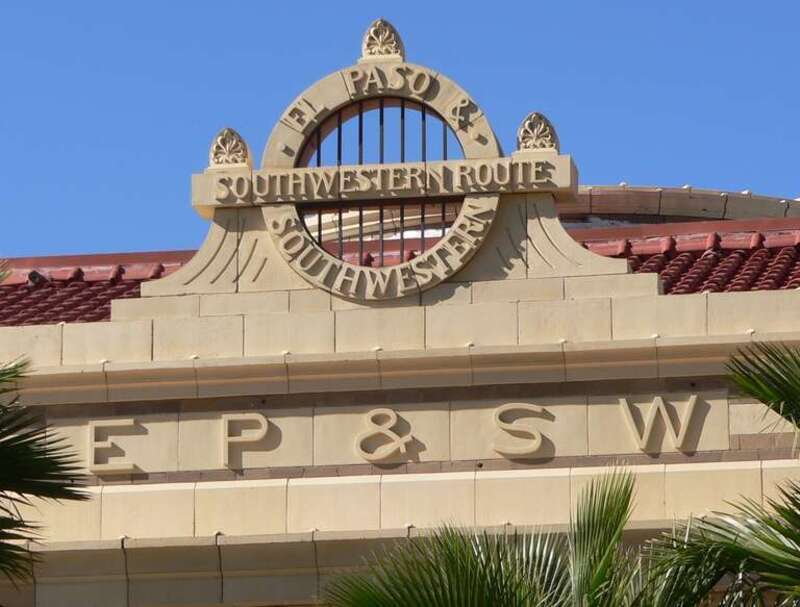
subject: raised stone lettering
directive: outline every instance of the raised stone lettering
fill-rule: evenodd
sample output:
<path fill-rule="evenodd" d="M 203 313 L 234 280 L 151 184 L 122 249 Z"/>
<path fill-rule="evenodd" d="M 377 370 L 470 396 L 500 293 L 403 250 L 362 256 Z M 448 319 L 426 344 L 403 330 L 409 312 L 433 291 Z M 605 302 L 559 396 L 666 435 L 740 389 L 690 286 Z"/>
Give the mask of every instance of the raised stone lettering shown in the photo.
<path fill-rule="evenodd" d="M 398 452 L 404 454 L 407 450 L 407 444 L 414 439 L 410 433 L 405 436 L 400 436 L 392 430 L 398 422 L 398 416 L 394 410 L 387 408 L 377 408 L 368 412 L 366 416 L 369 429 L 356 436 L 355 447 L 357 454 L 368 462 L 378 462 L 386 459 Z M 383 439 L 383 443 L 371 448 L 370 440 Z"/>
<path fill-rule="evenodd" d="M 545 409 L 539 406 L 525 403 L 508 403 L 497 408 L 494 412 L 494 422 L 498 428 L 519 439 L 525 438 L 524 444 L 518 441 L 514 444 L 510 445 L 505 442 L 495 440 L 492 448 L 501 455 L 516 457 L 535 454 L 541 448 L 543 440 L 541 432 L 536 429 L 534 425 L 523 419 L 518 418 L 507 422 L 503 418 L 514 412 L 532 413 L 538 415 L 546 413 Z"/>
<path fill-rule="evenodd" d="M 254 412 L 247 413 L 227 414 L 221 415 L 221 465 L 226 468 L 230 468 L 230 445 L 237 444 L 257 443 L 266 437 L 268 430 L 268 420 L 264 415 Z M 243 427 L 237 435 L 231 435 L 231 426 L 234 424 L 253 424 L 257 425 L 255 429 L 244 429 Z"/>
<path fill-rule="evenodd" d="M 681 452 L 686 447 L 687 433 L 690 427 L 697 400 L 697 395 L 692 395 L 689 399 L 682 417 L 678 421 L 680 427 L 677 431 L 661 396 L 656 396 L 643 417 L 644 426 L 641 432 L 637 426 L 631 407 L 626 398 L 620 398 L 619 403 L 626 424 L 638 448 L 645 452 L 654 452 L 659 450 L 651 443 L 654 437 L 654 431 L 656 424 L 656 419 L 660 417 L 662 423 L 673 447 Z"/>
<path fill-rule="evenodd" d="M 136 426 L 135 419 L 130 419 L 118 419 L 98 421 L 89 421 L 88 426 L 88 471 L 97 474 L 117 474 L 135 471 L 137 467 L 134 463 L 119 459 L 112 461 L 108 457 L 105 463 L 98 463 L 98 450 L 105 450 L 119 448 L 109 437 L 102 441 L 97 439 L 98 431 L 106 431 L 107 435 L 112 433 L 108 430 L 116 430 L 120 433 L 125 433 L 125 428 L 132 428 Z"/>

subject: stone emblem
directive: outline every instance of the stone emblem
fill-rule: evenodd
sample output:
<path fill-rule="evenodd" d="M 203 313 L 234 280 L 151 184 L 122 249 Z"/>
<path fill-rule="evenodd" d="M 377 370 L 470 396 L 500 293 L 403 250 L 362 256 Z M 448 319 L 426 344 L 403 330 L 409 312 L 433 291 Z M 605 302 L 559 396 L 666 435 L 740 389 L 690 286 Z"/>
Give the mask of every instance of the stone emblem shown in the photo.
<path fill-rule="evenodd" d="M 542 150 L 552 149 L 556 152 L 560 151 L 559 141 L 555 129 L 551 123 L 544 115 L 537 112 L 532 112 L 522 122 L 517 132 L 517 146 L 519 151 Z"/>
<path fill-rule="evenodd" d="M 209 163 L 210 167 L 220 167 L 236 165 L 249 165 L 249 155 L 247 145 L 239 133 L 231 128 L 224 128 L 218 133 L 213 142 L 209 154 Z"/>
<path fill-rule="evenodd" d="M 362 44 L 362 57 L 379 57 L 396 56 L 400 58 L 404 58 L 405 53 L 403 44 L 398 32 L 387 20 L 380 18 L 373 22 L 365 33 Z"/>

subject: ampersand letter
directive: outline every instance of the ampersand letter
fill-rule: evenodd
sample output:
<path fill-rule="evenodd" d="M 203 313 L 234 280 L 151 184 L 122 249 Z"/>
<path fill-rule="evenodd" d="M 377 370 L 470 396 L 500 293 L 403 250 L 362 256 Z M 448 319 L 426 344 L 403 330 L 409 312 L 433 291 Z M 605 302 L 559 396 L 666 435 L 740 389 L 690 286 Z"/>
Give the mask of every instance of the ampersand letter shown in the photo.
<path fill-rule="evenodd" d="M 385 460 L 396 452 L 405 453 L 407 449 L 406 444 L 414 438 L 410 433 L 402 437 L 391 430 L 398 423 L 398 415 L 390 408 L 376 408 L 367 413 L 367 419 L 370 429 L 360 434 L 356 437 L 355 447 L 358 454 L 367 461 L 374 462 Z M 365 441 L 380 436 L 390 441 L 370 451 L 365 448 Z"/>

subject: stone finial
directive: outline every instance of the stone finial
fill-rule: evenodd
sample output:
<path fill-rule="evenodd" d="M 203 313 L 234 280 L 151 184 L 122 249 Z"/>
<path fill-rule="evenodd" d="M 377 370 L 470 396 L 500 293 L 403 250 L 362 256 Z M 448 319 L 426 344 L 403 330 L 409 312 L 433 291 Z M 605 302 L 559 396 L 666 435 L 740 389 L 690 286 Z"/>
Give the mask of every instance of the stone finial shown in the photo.
<path fill-rule="evenodd" d="M 543 150 L 553 150 L 558 153 L 560 149 L 559 141 L 555 129 L 551 123 L 543 114 L 536 112 L 532 112 L 522 122 L 517 132 L 517 149 L 520 151 Z"/>
<path fill-rule="evenodd" d="M 209 167 L 224 167 L 234 165 L 250 165 L 250 159 L 247 144 L 238 132 L 231 128 L 224 128 L 216 136 L 211 146 L 209 154 Z"/>
<path fill-rule="evenodd" d="M 403 61 L 405 58 L 405 52 L 402 40 L 399 34 L 393 25 L 383 18 L 379 18 L 370 25 L 365 34 L 362 43 L 362 60 L 391 59 Z"/>

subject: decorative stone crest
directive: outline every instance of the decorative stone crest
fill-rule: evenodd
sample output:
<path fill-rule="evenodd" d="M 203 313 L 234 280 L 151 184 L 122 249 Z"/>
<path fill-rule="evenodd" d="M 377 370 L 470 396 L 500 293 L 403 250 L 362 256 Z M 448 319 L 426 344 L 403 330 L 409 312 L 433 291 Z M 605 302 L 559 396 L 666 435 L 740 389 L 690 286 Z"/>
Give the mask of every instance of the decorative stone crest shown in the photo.
<path fill-rule="evenodd" d="M 381 18 L 374 21 L 367 30 L 364 36 L 362 44 L 362 59 L 369 59 L 398 58 L 403 61 L 405 57 L 404 47 L 399 34 L 392 24 Z"/>
<path fill-rule="evenodd" d="M 231 128 L 223 128 L 215 138 L 210 149 L 209 156 L 209 163 L 210 167 L 222 167 L 234 165 L 249 165 L 249 155 L 248 148 L 246 143 L 238 132 Z"/>
<path fill-rule="evenodd" d="M 536 112 L 532 112 L 522 122 L 517 132 L 517 148 L 519 151 L 542 150 L 553 150 L 559 153 L 560 147 L 556 132 L 552 124 L 543 114 Z"/>

